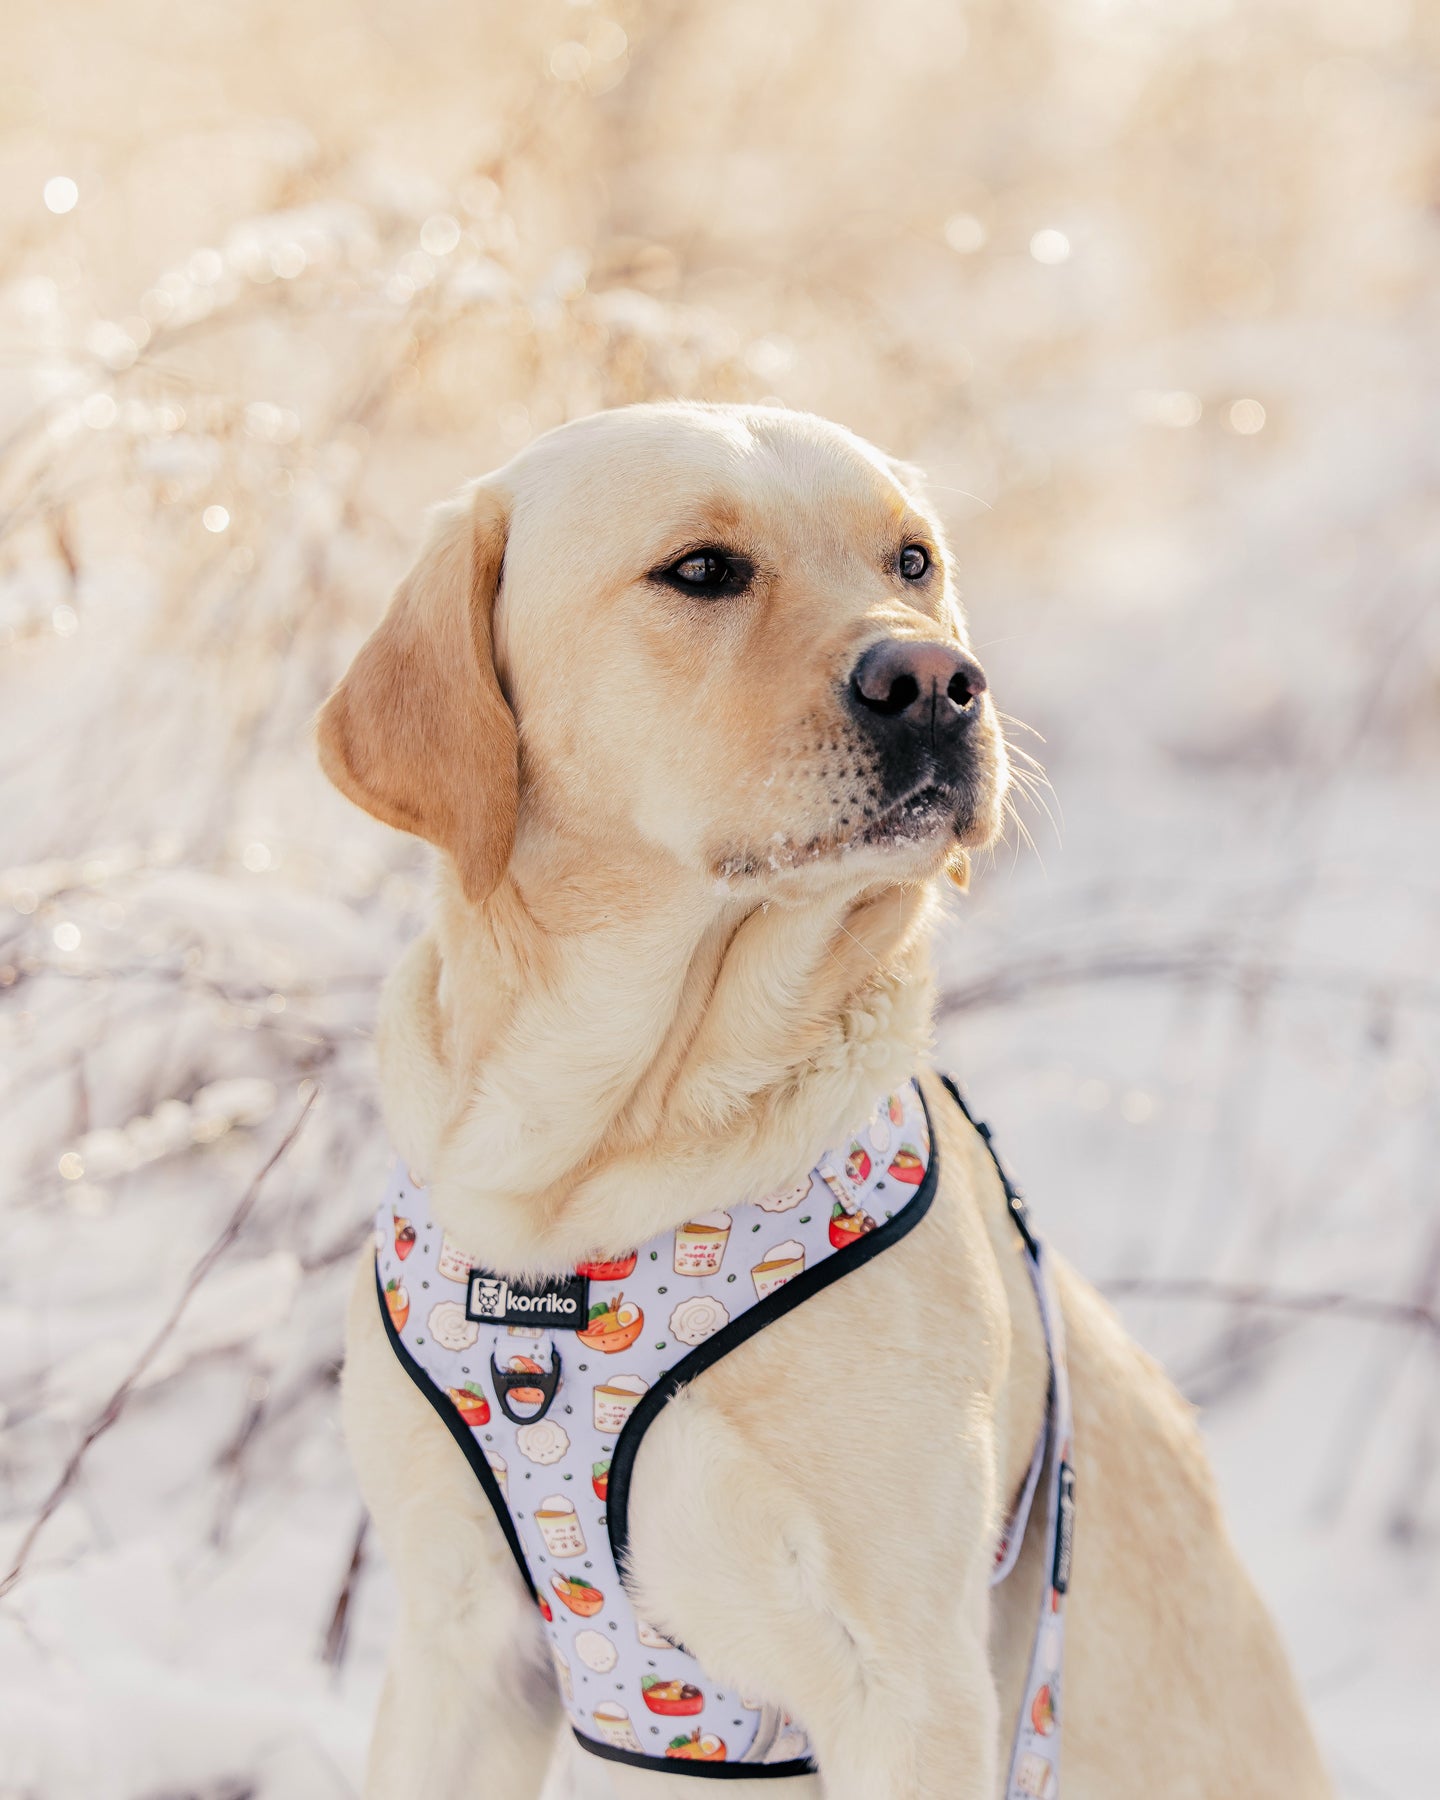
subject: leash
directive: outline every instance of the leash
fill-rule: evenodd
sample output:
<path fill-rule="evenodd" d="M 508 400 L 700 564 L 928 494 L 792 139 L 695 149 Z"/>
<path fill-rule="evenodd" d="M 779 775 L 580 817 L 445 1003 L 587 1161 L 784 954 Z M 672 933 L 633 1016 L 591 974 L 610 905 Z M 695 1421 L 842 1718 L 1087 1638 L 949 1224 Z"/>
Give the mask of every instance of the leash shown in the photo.
<path fill-rule="evenodd" d="M 1075 1482 L 1073 1462 L 1073 1420 L 1063 1317 L 1046 1248 L 1030 1227 L 1025 1201 L 1011 1180 L 993 1144 L 989 1126 L 973 1117 L 952 1077 L 942 1076 L 942 1083 L 984 1143 L 1002 1185 L 1010 1215 L 1021 1236 L 1040 1315 L 1050 1369 L 1045 1426 L 1033 1456 L 1019 1503 L 998 1548 L 990 1585 L 995 1585 L 1013 1570 L 1023 1541 L 1043 1465 L 1049 1464 L 1046 1575 L 1021 1708 L 1012 1745 L 1005 1800 L 1059 1800 L 1065 1603 L 1069 1584 L 1075 1515 Z"/>

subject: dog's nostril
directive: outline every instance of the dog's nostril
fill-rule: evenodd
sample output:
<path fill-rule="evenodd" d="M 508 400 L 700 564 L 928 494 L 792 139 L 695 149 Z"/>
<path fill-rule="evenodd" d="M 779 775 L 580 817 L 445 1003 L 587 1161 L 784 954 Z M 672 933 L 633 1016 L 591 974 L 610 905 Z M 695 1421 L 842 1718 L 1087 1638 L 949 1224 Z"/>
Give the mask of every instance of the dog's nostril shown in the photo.
<path fill-rule="evenodd" d="M 919 685 L 913 676 L 905 674 L 898 677 L 892 684 L 888 694 L 878 705 L 876 709 L 888 714 L 903 712 L 914 703 L 919 696 Z"/>
<path fill-rule="evenodd" d="M 889 680 L 867 685 L 856 679 L 852 681 L 852 688 L 856 697 L 865 708 L 882 716 L 892 716 L 906 712 L 920 696 L 920 686 L 914 675 L 908 672 L 901 672 Z"/>
<path fill-rule="evenodd" d="M 962 709 L 969 705 L 975 697 L 970 685 L 964 674 L 957 672 L 951 679 L 946 689 L 947 695 L 953 704 Z"/>

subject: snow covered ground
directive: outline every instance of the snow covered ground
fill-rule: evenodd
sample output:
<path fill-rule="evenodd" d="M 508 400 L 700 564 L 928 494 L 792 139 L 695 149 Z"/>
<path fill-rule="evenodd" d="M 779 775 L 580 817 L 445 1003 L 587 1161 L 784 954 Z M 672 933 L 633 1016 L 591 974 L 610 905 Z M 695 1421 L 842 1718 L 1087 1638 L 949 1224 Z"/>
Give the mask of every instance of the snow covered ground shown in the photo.
<path fill-rule="evenodd" d="M 312 769 L 305 723 L 402 567 L 424 505 L 560 417 L 662 392 L 776 397 L 840 416 L 931 469 L 965 570 L 975 638 L 1003 707 L 1041 732 L 1059 830 L 1034 810 L 954 908 L 943 938 L 939 1060 L 959 1071 L 1050 1234 L 1199 1403 L 1238 1541 L 1283 1624 L 1343 1795 L 1390 1800 L 1435 1791 L 1440 1418 L 1440 654 L 1434 89 L 1440 20 L 1423 4 L 1025 4 L 885 7 L 490 7 L 202 6 L 20 7 L 11 46 L 34 99 L 0 143 L 0 1243 L 0 1572 L 24 1564 L 0 1601 L 0 1800 L 315 1800 L 356 1794 L 393 1605 L 338 1439 L 335 1385 L 343 1293 L 383 1154 L 368 1047 L 376 985 L 425 913 L 425 854 L 348 810 Z"/>

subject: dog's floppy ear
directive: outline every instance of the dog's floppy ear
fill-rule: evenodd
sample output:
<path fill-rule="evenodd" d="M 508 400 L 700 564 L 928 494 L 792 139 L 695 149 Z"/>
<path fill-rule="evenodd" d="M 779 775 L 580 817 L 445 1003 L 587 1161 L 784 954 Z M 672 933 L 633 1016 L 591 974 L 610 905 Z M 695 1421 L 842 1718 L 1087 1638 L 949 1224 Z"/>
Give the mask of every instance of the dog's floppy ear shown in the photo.
<path fill-rule="evenodd" d="M 515 720 L 501 691 L 493 658 L 492 617 L 503 565 L 507 522 L 506 502 L 497 492 L 478 484 L 435 511 L 421 556 L 399 586 L 382 621 L 362 647 L 318 716 L 318 755 L 325 773 L 343 794 L 379 820 L 432 842 L 452 858 L 468 899 L 478 903 L 491 893 L 504 873 L 512 849 L 518 802 L 518 744 Z"/>

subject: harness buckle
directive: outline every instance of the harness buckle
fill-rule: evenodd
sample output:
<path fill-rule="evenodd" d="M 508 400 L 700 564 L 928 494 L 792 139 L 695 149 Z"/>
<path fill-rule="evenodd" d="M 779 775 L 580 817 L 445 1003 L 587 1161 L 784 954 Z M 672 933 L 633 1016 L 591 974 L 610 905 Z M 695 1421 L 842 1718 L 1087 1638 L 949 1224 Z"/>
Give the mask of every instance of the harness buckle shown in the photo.
<path fill-rule="evenodd" d="M 501 1371 L 492 1352 L 490 1359 L 491 1374 L 498 1404 L 506 1416 L 515 1424 L 521 1425 L 539 1421 L 546 1416 L 556 1396 L 562 1371 L 562 1361 L 558 1350 L 552 1347 L 550 1369 L 542 1371 L 530 1369 Z M 538 1410 L 527 1414 L 517 1413 L 511 1403 L 512 1394 L 520 1398 L 525 1405 L 538 1404 Z"/>

